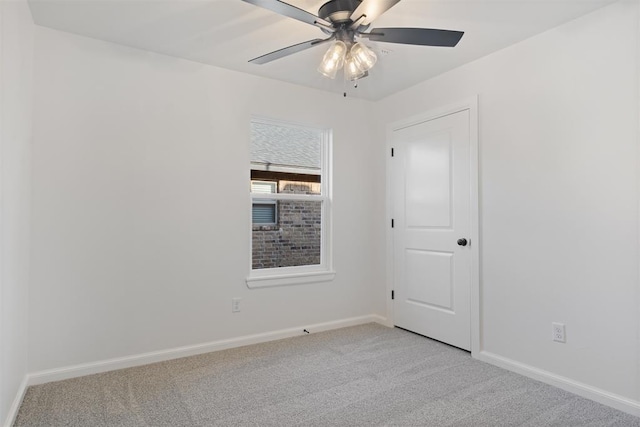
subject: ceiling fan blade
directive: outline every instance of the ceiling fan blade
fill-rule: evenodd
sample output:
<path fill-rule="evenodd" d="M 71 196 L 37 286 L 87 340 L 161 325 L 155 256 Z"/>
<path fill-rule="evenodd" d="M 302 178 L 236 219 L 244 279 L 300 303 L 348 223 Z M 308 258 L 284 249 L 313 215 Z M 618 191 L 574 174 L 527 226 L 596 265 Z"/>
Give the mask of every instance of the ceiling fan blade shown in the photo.
<path fill-rule="evenodd" d="M 299 52 L 303 51 L 310 48 L 324 43 L 333 40 L 333 37 L 326 39 L 317 39 L 311 40 L 301 43 L 284 48 L 261 56 L 253 59 L 248 62 L 252 63 L 261 65 L 290 55 Z"/>
<path fill-rule="evenodd" d="M 311 25 L 322 27 L 329 29 L 333 28 L 332 27 L 331 23 L 319 17 L 304 10 L 279 0 L 242 0 L 248 3 L 270 10 L 281 15 L 286 16 Z"/>
<path fill-rule="evenodd" d="M 376 28 L 367 33 L 360 34 L 361 37 L 366 37 L 373 41 L 404 44 L 431 46 L 455 47 L 465 32 L 458 31 L 420 28 Z"/>
<path fill-rule="evenodd" d="M 363 0 L 360 4 L 354 11 L 351 16 L 351 21 L 356 21 L 364 15 L 364 18 L 359 23 L 360 26 L 367 26 L 374 20 L 399 2 L 401 0 Z"/>

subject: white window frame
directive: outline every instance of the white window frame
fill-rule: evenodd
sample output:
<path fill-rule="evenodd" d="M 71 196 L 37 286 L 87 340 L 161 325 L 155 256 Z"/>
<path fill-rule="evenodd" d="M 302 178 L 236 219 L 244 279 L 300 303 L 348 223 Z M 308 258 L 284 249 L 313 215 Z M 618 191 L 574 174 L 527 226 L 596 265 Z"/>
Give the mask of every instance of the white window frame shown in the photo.
<path fill-rule="evenodd" d="M 329 281 L 333 280 L 335 273 L 332 260 L 332 210 L 331 206 L 332 198 L 332 133 L 330 129 L 297 124 L 284 121 L 253 117 L 250 123 L 258 123 L 315 130 L 322 132 L 321 149 L 321 195 L 277 193 L 270 194 L 268 198 L 275 200 L 286 200 L 313 201 L 322 203 L 321 246 L 321 255 L 320 264 L 314 265 L 260 269 L 252 269 L 252 262 L 253 254 L 252 245 L 253 224 L 251 215 L 248 229 L 250 233 L 249 238 L 250 255 L 248 264 L 249 272 L 246 282 L 249 288 L 257 288 L 311 283 Z M 249 193 L 249 210 L 253 207 L 254 200 L 266 200 L 265 194 L 255 193 Z M 248 162 L 250 172 L 252 165 Z"/>

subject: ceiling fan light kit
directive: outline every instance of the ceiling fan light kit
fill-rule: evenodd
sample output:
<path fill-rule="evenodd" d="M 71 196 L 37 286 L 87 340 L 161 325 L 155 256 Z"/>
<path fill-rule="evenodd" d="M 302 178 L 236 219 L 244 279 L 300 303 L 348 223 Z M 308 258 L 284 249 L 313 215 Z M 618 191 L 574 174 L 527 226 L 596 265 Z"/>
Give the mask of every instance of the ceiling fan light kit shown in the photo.
<path fill-rule="evenodd" d="M 377 57 L 373 51 L 359 42 L 354 43 L 349 47 L 344 41 L 336 41 L 327 51 L 318 69 L 320 73 L 329 78 L 334 79 L 339 69 L 344 67 L 345 80 L 354 81 L 365 76 L 368 70 L 370 70 L 376 62 Z"/>
<path fill-rule="evenodd" d="M 369 48 L 355 38 L 367 38 L 374 41 L 392 43 L 428 46 L 455 47 L 464 33 L 459 31 L 419 28 L 375 28 L 367 32 L 372 21 L 399 2 L 401 0 L 330 0 L 319 8 L 318 16 L 279 0 L 242 0 L 248 3 L 259 6 L 277 13 L 317 27 L 330 37 L 323 39 L 316 39 L 290 46 L 253 59 L 248 62 L 259 64 L 264 64 L 324 43 L 333 42 L 331 46 L 326 52 L 318 69 L 321 74 L 333 80 L 340 69 L 344 68 L 345 81 L 354 81 L 367 76 L 370 69 L 376 64 L 377 55 Z"/>

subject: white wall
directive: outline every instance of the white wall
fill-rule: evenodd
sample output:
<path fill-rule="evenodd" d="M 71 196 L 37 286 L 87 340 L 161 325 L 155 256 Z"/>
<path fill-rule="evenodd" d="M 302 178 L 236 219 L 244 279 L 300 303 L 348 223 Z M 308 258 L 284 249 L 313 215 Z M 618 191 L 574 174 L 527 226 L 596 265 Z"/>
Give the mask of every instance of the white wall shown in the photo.
<path fill-rule="evenodd" d="M 298 326 L 372 314 L 375 291 L 383 286 L 382 266 L 370 264 L 374 252 L 384 247 L 380 236 L 371 237 L 377 216 L 369 214 L 382 189 L 370 185 L 371 178 L 380 172 L 370 166 L 377 160 L 368 123 L 370 103 L 98 41 L 39 27 L 36 33 L 35 113 L 33 191 L 33 269 L 30 297 L 30 372 Z M 287 287 L 249 290 L 244 282 L 249 267 L 249 122 L 251 114 L 334 128 L 334 258 L 337 275 L 333 282 Z M 231 314 L 231 297 L 242 297 L 242 313 Z"/>
<path fill-rule="evenodd" d="M 383 100 L 375 105 L 381 135 L 386 124 L 479 94 L 481 273 L 483 351 L 633 400 L 640 400 L 638 361 L 640 357 L 638 295 L 639 291 L 638 192 L 638 4 L 622 1 L 421 84 Z M 551 323 L 555 321 L 566 323 L 567 344 L 551 342 Z"/>
<path fill-rule="evenodd" d="M 1 1 L 0 7 L 0 231 L 0 423 L 8 422 L 9 412 L 27 372 L 27 307 L 29 260 L 31 119 L 33 51 L 33 33 L 34 27 L 28 7 L 24 1 Z"/>

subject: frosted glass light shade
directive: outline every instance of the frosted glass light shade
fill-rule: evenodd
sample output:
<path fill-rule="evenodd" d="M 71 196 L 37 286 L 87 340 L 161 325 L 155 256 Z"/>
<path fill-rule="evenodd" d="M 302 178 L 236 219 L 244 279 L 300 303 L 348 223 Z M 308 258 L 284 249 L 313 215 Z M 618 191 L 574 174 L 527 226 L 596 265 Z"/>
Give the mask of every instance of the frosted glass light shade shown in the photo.
<path fill-rule="evenodd" d="M 353 45 L 350 52 L 351 56 L 361 70 L 366 71 L 370 70 L 375 64 L 377 60 L 377 56 L 373 51 L 363 44 L 358 42 Z"/>
<path fill-rule="evenodd" d="M 345 60 L 344 69 L 345 80 L 354 81 L 362 77 L 366 74 L 366 70 L 362 70 L 351 54 L 348 54 Z"/>
<path fill-rule="evenodd" d="M 347 52 L 347 47 L 345 43 L 341 41 L 336 41 L 326 52 L 320 65 L 318 71 L 325 76 L 334 79 L 336 76 L 338 70 L 343 67 L 345 56 Z"/>

